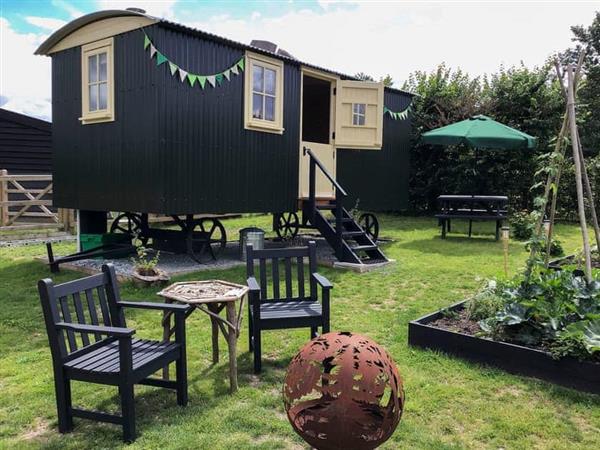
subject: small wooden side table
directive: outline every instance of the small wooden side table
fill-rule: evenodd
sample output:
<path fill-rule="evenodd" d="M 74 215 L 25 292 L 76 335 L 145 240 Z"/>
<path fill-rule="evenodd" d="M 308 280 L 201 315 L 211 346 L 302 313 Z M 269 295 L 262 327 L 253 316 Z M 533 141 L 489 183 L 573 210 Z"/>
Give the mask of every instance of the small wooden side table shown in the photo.
<path fill-rule="evenodd" d="M 219 331 L 220 329 L 228 345 L 229 359 L 230 392 L 236 392 L 238 387 L 237 372 L 237 340 L 239 336 L 242 317 L 244 298 L 249 289 L 245 286 L 219 280 L 208 280 L 204 281 L 179 282 L 173 284 L 156 294 L 162 297 L 169 303 L 176 301 L 193 306 L 188 315 L 196 309 L 204 312 L 210 317 L 212 329 L 212 359 L 214 365 L 219 362 Z M 163 340 L 169 340 L 174 331 L 171 325 L 171 313 L 166 312 L 163 318 Z M 168 366 L 163 369 L 163 378 L 169 379 L 169 370 Z M 220 314 L 224 308 L 226 312 L 224 318 Z M 236 312 L 236 303 L 239 299 L 239 308 Z"/>

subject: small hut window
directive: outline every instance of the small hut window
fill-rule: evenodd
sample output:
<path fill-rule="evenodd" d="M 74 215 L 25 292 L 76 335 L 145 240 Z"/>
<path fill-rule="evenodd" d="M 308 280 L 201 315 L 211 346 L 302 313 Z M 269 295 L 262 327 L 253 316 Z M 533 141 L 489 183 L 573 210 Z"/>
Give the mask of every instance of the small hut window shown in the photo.
<path fill-rule="evenodd" d="M 282 122 L 283 110 L 283 62 L 275 59 L 253 54 L 248 52 L 246 56 L 245 103 L 245 125 L 247 129 L 279 133 L 283 132 Z"/>
<path fill-rule="evenodd" d="M 355 103 L 354 105 L 353 103 L 352 116 L 352 124 L 356 126 L 364 126 L 365 124 L 366 110 L 366 105 L 364 104 L 359 104 Z"/>
<path fill-rule="evenodd" d="M 83 124 L 105 122 L 114 120 L 114 81 L 113 58 L 113 38 L 103 40 L 82 46 L 82 116 L 80 119 Z"/>

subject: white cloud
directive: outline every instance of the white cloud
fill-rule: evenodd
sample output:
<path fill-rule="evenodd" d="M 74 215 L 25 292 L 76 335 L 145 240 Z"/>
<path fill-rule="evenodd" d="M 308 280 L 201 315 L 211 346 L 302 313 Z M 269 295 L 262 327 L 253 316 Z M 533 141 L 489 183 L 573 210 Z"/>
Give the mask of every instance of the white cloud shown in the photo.
<path fill-rule="evenodd" d="M 58 8 L 60 8 L 64 10 L 69 14 L 72 19 L 77 18 L 83 15 L 84 13 L 70 3 L 64 0 L 52 0 L 52 5 Z"/>
<path fill-rule="evenodd" d="M 183 23 L 246 43 L 254 39 L 265 39 L 276 43 L 303 61 L 351 74 L 361 71 L 377 77 L 390 73 L 398 86 L 415 70 L 431 70 L 443 60 L 452 68 L 459 67 L 475 75 L 497 71 L 501 64 L 514 65 L 522 61 L 529 66 L 543 64 L 547 57 L 557 51 L 562 51 L 571 44 L 570 26 L 577 24 L 590 25 L 598 5 L 588 2 L 547 3 L 517 2 L 498 3 L 490 2 L 441 4 L 422 2 L 391 3 L 387 2 L 362 2 L 345 8 L 333 8 L 326 2 L 322 11 L 301 10 L 291 12 L 279 17 L 261 17 L 254 20 L 244 20 L 225 17 L 203 19 L 191 23 L 188 17 L 179 17 Z"/>
<path fill-rule="evenodd" d="M 64 26 L 67 22 L 59 19 L 43 17 L 32 16 L 28 16 L 24 18 L 27 22 L 37 27 L 54 32 L 55 31 Z"/>
<path fill-rule="evenodd" d="M 345 0 L 318 0 L 318 2 L 319 6 L 325 10 L 328 10 L 332 5 L 341 4 L 343 3 L 347 5 L 348 4 L 352 4 L 356 3 L 356 2 Z"/>
<path fill-rule="evenodd" d="M 0 95 L 6 102 L 1 107 L 45 119 L 51 119 L 51 66 L 49 57 L 33 56 L 34 51 L 47 36 L 40 34 L 29 33 L 23 34 L 16 32 L 5 18 L 0 17 L 0 53 L 1 57 L 0 66 Z"/>
<path fill-rule="evenodd" d="M 194 21 L 186 11 L 186 17 L 176 17 L 176 1 L 101 0 L 98 6 L 105 8 L 141 7 L 153 15 L 170 18 L 247 44 L 253 39 L 271 40 L 304 61 L 350 74 L 362 71 L 377 77 L 390 73 L 398 86 L 415 70 L 431 70 L 443 60 L 452 68 L 459 67 L 475 75 L 496 71 L 501 64 L 514 65 L 522 61 L 528 66 L 543 64 L 548 56 L 571 45 L 570 25 L 578 24 L 589 25 L 599 4 L 590 2 L 538 3 L 424 3 L 413 2 L 395 3 L 370 2 L 341 7 L 324 5 L 325 9 L 316 12 L 304 8 L 277 17 L 252 14 L 246 19 L 234 18 L 226 13 Z M 6 108 L 44 118 L 51 118 L 50 58 L 32 55 L 36 48 L 46 38 L 45 33 L 17 33 L 6 18 L 0 18 L 0 100 Z M 44 30 L 54 30 L 63 23 L 57 20 L 32 16 L 25 19 Z M 83 13 L 64 0 L 53 0 L 54 5 L 68 11 L 73 18 Z"/>
<path fill-rule="evenodd" d="M 160 1 L 146 0 L 98 0 L 97 4 L 99 9 L 125 9 L 131 7 L 139 8 L 145 10 L 147 14 L 158 17 L 173 19 L 175 16 L 174 7 L 177 1 L 178 0 L 164 0 Z"/>

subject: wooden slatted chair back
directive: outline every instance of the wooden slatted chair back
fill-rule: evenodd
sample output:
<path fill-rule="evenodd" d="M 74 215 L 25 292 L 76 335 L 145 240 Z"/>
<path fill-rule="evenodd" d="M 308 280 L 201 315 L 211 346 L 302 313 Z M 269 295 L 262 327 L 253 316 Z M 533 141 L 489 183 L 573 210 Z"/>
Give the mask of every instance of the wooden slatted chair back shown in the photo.
<path fill-rule="evenodd" d="M 316 272 L 317 268 L 316 245 L 315 241 L 310 241 L 307 247 L 302 247 L 254 250 L 251 244 L 247 245 L 246 260 L 247 276 L 256 278 L 260 287 L 260 302 L 275 301 L 291 301 L 317 299 L 317 285 L 311 274 Z"/>
<path fill-rule="evenodd" d="M 121 310 L 116 303 L 119 298 L 118 286 L 113 265 L 105 265 L 103 269 L 103 273 L 55 285 L 51 279 L 43 279 L 38 282 L 38 289 L 53 357 L 59 361 L 70 359 L 83 350 L 88 351 L 89 347 L 98 343 L 103 344 L 108 340 L 115 340 L 96 333 L 89 333 L 58 329 L 55 325 L 60 322 L 93 325 L 125 327 L 125 321 Z"/>

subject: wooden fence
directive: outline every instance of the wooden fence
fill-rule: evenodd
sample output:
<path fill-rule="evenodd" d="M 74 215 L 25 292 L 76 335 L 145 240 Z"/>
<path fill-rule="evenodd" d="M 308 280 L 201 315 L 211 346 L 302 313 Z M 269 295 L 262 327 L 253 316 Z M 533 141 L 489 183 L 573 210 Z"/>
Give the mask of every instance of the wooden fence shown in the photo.
<path fill-rule="evenodd" d="M 73 231 L 75 224 L 74 210 L 52 208 L 52 175 L 40 174 L 16 174 L 10 175 L 3 168 L 0 172 L 0 229 L 36 228 L 42 226 L 52 225 L 67 231 Z"/>

